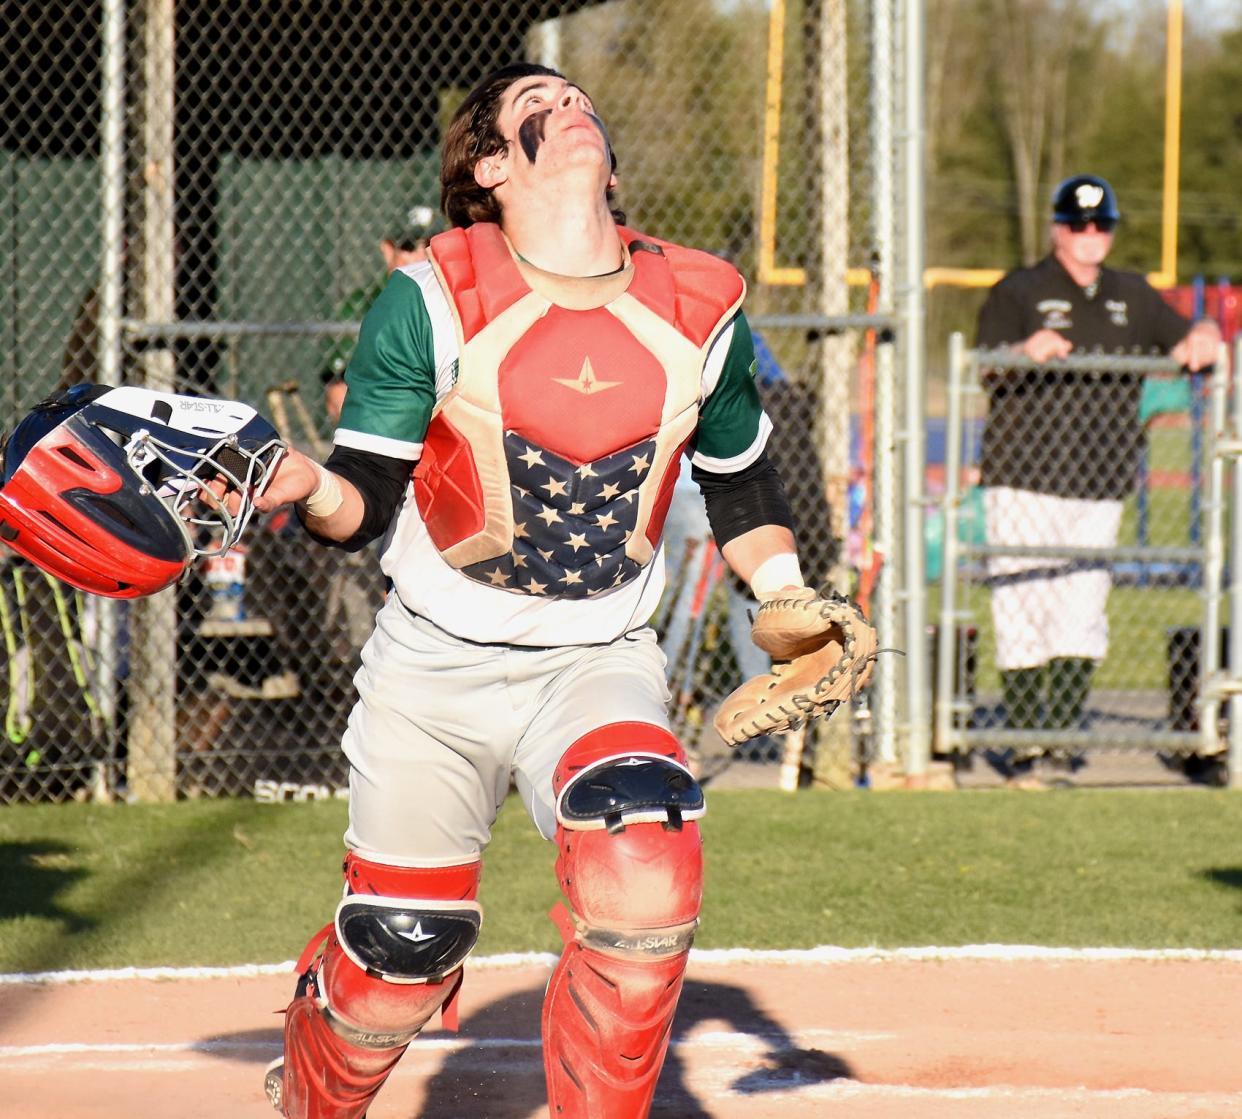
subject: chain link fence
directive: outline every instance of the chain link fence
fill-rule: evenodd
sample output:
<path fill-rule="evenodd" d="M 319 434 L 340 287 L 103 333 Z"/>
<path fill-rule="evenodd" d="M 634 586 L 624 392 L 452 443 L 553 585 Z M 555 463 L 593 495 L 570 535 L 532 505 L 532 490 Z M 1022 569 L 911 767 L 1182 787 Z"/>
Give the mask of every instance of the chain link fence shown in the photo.
<path fill-rule="evenodd" d="M 1202 705 L 1205 684 L 1220 672 L 1224 602 L 1224 471 L 1214 443 L 1226 424 L 1227 356 L 1223 348 L 1215 376 L 1185 374 L 1167 357 L 1083 355 L 1040 365 L 1010 351 L 967 351 L 957 334 L 950 355 L 945 498 L 932 523 L 940 527 L 944 569 L 940 576 L 936 748 L 963 758 L 986 752 L 1003 771 L 1020 776 L 1031 759 L 1045 757 L 1073 769 L 1094 751 L 1153 750 L 1194 777 L 1223 768 L 1224 743 L 1217 704 Z"/>
<path fill-rule="evenodd" d="M 891 281 L 894 255 L 893 5 L 886 0 L 525 0 L 471 4 L 378 0 L 347 4 L 185 0 L 0 0 L 0 263 L 7 280 L 0 323 L 0 384 L 13 419 L 58 387 L 89 380 L 237 397 L 258 406 L 298 445 L 323 457 L 331 436 L 322 378 L 341 357 L 385 271 L 379 243 L 420 208 L 438 208 L 438 140 L 453 109 L 482 74 L 519 57 L 548 63 L 581 81 L 600 108 L 619 159 L 619 202 L 634 227 L 729 257 L 749 280 L 748 312 L 760 341 L 759 382 L 779 433 L 773 449 L 789 481 L 810 577 L 894 602 L 878 557 L 891 548 L 892 460 L 874 450 L 892 443 Z M 385 589 L 373 551 L 350 557 L 312 545 L 285 511 L 251 528 L 244 552 L 198 568 L 175 590 L 128 605 L 77 594 L 8 554 L 0 571 L 8 681 L 0 801 L 242 794 L 285 799 L 338 794 L 347 780 L 337 743 L 353 699 L 352 672 Z M 706 541 L 696 497 L 686 492 L 671 523 L 670 590 L 657 618 L 668 655 L 677 724 L 693 750 L 712 755 L 711 709 L 749 671 L 744 602 Z M 759 743 L 752 758 L 774 758 L 780 744 Z"/>

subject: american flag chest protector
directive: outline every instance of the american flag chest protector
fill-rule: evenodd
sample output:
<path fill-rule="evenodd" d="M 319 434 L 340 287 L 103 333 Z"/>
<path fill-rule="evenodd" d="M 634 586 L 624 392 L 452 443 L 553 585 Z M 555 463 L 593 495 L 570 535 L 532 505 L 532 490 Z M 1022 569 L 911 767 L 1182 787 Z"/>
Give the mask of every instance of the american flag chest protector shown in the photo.
<path fill-rule="evenodd" d="M 633 580 L 654 555 L 677 475 L 680 456 L 697 425 L 706 352 L 741 304 L 745 288 L 741 276 L 723 260 L 620 228 L 626 259 L 621 272 L 579 280 L 543 272 L 518 258 L 497 225 L 481 223 L 434 237 L 429 255 L 453 313 L 459 344 L 458 379 L 434 410 L 414 478 L 414 497 L 430 538 L 446 562 L 476 582 L 521 594 L 569 598 L 590 597 Z"/>

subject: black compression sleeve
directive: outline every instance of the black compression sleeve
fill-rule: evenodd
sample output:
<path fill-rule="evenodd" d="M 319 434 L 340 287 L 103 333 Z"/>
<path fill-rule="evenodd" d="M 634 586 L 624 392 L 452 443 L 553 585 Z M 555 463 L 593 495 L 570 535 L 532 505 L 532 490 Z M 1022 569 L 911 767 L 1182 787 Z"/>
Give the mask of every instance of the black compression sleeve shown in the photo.
<path fill-rule="evenodd" d="M 402 501 L 413 469 L 413 462 L 376 453 L 336 446 L 325 465 L 329 470 L 353 484 L 364 501 L 364 517 L 354 536 L 342 542 L 328 540 L 313 533 L 321 542 L 353 552 L 360 550 L 372 541 L 383 535 Z"/>
<path fill-rule="evenodd" d="M 691 475 L 702 491 L 708 520 L 717 545 L 722 547 L 729 541 L 753 529 L 767 525 L 778 525 L 794 531 L 794 520 L 782 480 L 775 466 L 765 451 L 755 462 L 742 470 L 729 474 L 719 474 L 692 467 Z"/>

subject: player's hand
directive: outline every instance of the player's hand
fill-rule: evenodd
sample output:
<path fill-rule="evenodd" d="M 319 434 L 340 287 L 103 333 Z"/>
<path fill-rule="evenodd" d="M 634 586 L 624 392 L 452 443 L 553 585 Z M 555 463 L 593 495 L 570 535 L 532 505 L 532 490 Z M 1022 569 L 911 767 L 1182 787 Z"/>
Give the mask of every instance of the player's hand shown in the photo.
<path fill-rule="evenodd" d="M 266 513 L 288 503 L 303 501 L 314 493 L 319 483 L 319 475 L 312 460 L 291 446 L 286 451 L 264 493 L 254 498 L 254 506 L 259 512 Z"/>
<path fill-rule="evenodd" d="M 1018 351 L 1037 362 L 1044 362 L 1063 358 L 1069 356 L 1073 349 L 1071 341 L 1059 332 L 1049 328 L 1044 328 L 1037 331 L 1016 347 Z"/>
<path fill-rule="evenodd" d="M 1187 335 L 1170 353 L 1170 357 L 1189 370 L 1195 372 L 1213 365 L 1217 359 L 1221 342 L 1221 333 L 1217 324 L 1211 320 L 1201 320 L 1195 324 Z"/>

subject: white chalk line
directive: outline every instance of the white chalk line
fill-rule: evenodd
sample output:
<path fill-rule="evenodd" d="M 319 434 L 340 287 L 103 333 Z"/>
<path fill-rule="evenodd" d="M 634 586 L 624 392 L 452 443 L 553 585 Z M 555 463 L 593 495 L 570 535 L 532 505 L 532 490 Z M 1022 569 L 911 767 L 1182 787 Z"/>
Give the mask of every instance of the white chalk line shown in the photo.
<path fill-rule="evenodd" d="M 31 1045 L 0 1045 L 0 1062 L 38 1056 L 115 1055 L 200 1053 L 214 1055 L 260 1055 L 278 1052 L 281 1044 L 278 1035 L 269 1040 L 221 1038 L 179 1042 L 125 1043 L 56 1042 Z M 695 1034 L 693 1038 L 672 1040 L 672 1047 L 767 1053 L 775 1046 L 789 1047 L 791 1039 L 788 1034 L 769 1031 L 703 1031 Z M 458 1052 L 505 1049 L 539 1049 L 542 1043 L 539 1037 L 495 1038 L 421 1037 L 412 1042 L 411 1052 Z M 804 1047 L 812 1045 L 825 1047 L 888 1040 L 898 1036 L 890 1032 L 828 1029 L 806 1029 L 797 1032 L 797 1042 Z"/>
<path fill-rule="evenodd" d="M 690 965 L 703 967 L 766 964 L 801 966 L 866 963 L 961 961 L 1031 962 L 1046 961 L 1086 962 L 1192 961 L 1242 964 L 1242 949 L 1142 949 L 1119 947 L 1092 947 L 1080 948 L 993 944 L 950 947 L 929 946 L 889 949 L 824 946 L 802 950 L 761 950 L 745 948 L 692 950 Z M 137 967 L 0 974 L 0 985 L 51 984 L 137 980 L 179 980 L 259 977 L 292 974 L 295 961 L 267 964 L 251 964 L 217 967 Z M 533 968 L 552 969 L 558 957 L 550 953 L 511 953 L 469 959 L 465 966 L 470 970 Z"/>
<path fill-rule="evenodd" d="M 1215 1091 L 1193 1092 L 1136 1088 L 1109 1088 L 996 1085 L 952 1087 L 878 1083 L 841 1079 L 820 1082 L 799 1071 L 740 1067 L 738 1058 L 761 1056 L 771 1052 L 771 1043 L 790 1044 L 786 1036 L 720 1032 L 673 1040 L 672 1049 L 712 1053 L 717 1067 L 690 1069 L 690 1090 L 737 1098 L 757 1096 L 829 1102 L 861 1099 L 919 1101 L 1002 1101 L 1051 1104 L 1156 1101 L 1165 1107 L 1208 1108 L 1230 1114 L 1242 1097 L 1237 1093 Z M 0 1046 L 0 1065 L 9 1074 L 20 1072 L 97 1073 L 185 1073 L 200 1067 L 203 1054 L 265 1060 L 279 1051 L 279 1042 L 221 1040 L 177 1043 L 60 1043 L 26 1046 Z M 416 1040 L 409 1055 L 455 1054 L 460 1065 L 470 1066 L 472 1057 L 489 1070 L 496 1067 L 498 1050 L 517 1050 L 517 1061 L 537 1072 L 541 1065 L 539 1038 L 488 1038 L 465 1041 L 455 1038 L 428 1038 Z M 851 1042 L 881 1039 L 887 1035 L 849 1031 L 800 1030 L 795 1041 L 830 1046 Z M 405 1075 L 423 1075 L 408 1064 L 401 1072 Z"/>

